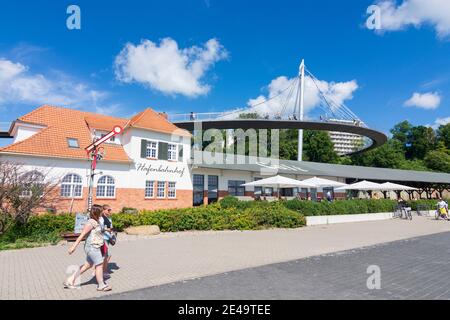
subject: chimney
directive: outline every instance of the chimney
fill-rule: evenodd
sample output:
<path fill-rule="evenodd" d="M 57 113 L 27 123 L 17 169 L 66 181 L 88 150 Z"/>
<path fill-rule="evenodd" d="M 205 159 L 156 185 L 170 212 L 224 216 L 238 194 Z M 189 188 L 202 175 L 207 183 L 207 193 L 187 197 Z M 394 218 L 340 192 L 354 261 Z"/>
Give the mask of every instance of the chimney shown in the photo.
<path fill-rule="evenodd" d="M 167 121 L 168 119 L 168 114 L 165 112 L 159 112 L 159 115 L 163 116 Z"/>

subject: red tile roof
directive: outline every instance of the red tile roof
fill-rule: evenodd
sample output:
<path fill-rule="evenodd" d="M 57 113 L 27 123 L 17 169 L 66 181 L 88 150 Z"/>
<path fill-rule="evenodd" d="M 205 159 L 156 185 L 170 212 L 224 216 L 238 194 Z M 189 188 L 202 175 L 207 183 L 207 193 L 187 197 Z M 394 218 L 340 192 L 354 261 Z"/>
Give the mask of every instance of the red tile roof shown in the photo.
<path fill-rule="evenodd" d="M 17 122 L 22 122 L 45 126 L 39 132 L 23 140 L 0 149 L 1 153 L 12 153 L 75 159 L 88 159 L 87 152 L 83 149 L 92 143 L 91 129 L 108 131 L 112 130 L 115 125 L 119 125 L 124 128 L 133 127 L 154 131 L 168 133 L 172 134 L 175 130 L 180 135 L 190 135 L 190 133 L 177 127 L 171 123 L 163 116 L 148 108 L 131 119 L 119 118 L 71 109 L 44 105 L 19 118 Z M 118 145 L 106 143 L 102 145 L 105 151 L 104 161 L 131 162 L 122 145 Z M 69 148 L 67 138 L 73 138 L 78 140 L 80 148 Z"/>
<path fill-rule="evenodd" d="M 168 121 L 166 117 L 160 113 L 158 113 L 151 109 L 148 108 L 143 111 L 137 114 L 130 119 L 129 126 L 137 128 L 146 129 L 150 129 L 154 131 L 173 134 L 174 133 L 181 136 L 188 136 L 192 135 L 187 131 L 179 128 L 169 121 Z"/>

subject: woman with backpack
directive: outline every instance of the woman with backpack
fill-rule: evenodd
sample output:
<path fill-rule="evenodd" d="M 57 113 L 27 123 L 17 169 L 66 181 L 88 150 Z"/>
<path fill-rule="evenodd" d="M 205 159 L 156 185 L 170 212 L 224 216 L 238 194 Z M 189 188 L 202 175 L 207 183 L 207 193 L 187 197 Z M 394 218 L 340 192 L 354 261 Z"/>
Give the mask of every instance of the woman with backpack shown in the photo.
<path fill-rule="evenodd" d="M 87 236 L 84 247 L 86 255 L 86 262 L 73 274 L 64 282 L 64 287 L 70 289 L 76 288 L 77 279 L 86 271 L 93 267 L 95 268 L 95 274 L 98 284 L 97 291 L 110 291 L 112 288 L 104 282 L 103 273 L 103 258 L 101 248 L 103 246 L 104 242 L 102 231 L 99 221 L 102 214 L 102 207 L 99 205 L 93 205 L 90 215 L 90 218 L 84 227 L 83 230 L 75 242 L 68 251 L 69 255 L 73 254 L 81 241 Z"/>

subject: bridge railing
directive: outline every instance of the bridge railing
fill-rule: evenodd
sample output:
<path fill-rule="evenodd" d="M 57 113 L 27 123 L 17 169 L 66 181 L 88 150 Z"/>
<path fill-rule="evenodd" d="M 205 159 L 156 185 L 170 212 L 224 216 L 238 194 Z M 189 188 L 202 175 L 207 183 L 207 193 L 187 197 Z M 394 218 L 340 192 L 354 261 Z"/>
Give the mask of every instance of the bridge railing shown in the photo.
<path fill-rule="evenodd" d="M 203 113 L 199 113 L 193 112 L 195 113 L 179 114 L 169 114 L 168 117 L 171 122 L 176 122 L 195 121 L 219 120 L 230 114 L 231 113 L 215 112 Z"/>

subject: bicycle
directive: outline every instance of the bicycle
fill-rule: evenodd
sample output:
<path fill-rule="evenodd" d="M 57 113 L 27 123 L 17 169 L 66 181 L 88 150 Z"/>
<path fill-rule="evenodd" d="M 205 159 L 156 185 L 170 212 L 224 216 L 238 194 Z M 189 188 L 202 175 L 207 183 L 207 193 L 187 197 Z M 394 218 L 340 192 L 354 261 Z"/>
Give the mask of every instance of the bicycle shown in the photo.
<path fill-rule="evenodd" d="M 412 209 L 409 207 L 403 207 L 402 209 L 404 212 L 405 218 L 406 220 L 410 220 L 411 222 L 412 218 Z"/>
<path fill-rule="evenodd" d="M 410 207 L 404 207 L 400 205 L 398 205 L 394 207 L 394 211 L 393 218 L 397 218 L 409 220 L 412 220 L 412 211 Z"/>

